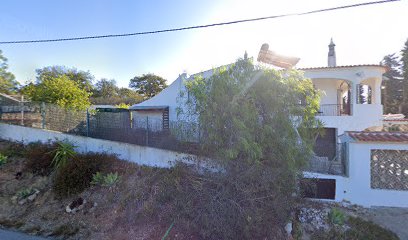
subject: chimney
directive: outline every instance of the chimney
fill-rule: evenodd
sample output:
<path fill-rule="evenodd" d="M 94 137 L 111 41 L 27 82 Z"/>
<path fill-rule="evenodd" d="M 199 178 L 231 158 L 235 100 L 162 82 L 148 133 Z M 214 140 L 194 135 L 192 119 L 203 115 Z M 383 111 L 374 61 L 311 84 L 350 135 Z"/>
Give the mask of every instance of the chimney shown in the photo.
<path fill-rule="evenodd" d="M 328 67 L 336 67 L 336 61 L 335 44 L 333 43 L 333 39 L 331 39 L 331 41 L 329 45 L 327 46 L 329 46 L 328 59 Z"/>

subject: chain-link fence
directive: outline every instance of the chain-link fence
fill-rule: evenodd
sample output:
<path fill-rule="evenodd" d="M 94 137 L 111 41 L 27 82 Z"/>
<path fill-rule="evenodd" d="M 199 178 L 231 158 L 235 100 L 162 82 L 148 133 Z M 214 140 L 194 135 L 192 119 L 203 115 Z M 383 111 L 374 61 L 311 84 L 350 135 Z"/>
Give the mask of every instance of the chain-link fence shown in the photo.
<path fill-rule="evenodd" d="M 39 128 L 77 135 L 122 142 L 140 145 L 198 154 L 198 146 L 200 139 L 199 128 L 198 124 L 182 122 L 162 122 L 170 120 L 163 118 L 162 119 L 155 117 L 141 116 L 133 111 L 126 109 L 110 108 L 106 109 L 102 108 L 90 109 L 83 111 L 68 110 L 52 104 L 27 102 L 13 104 L 0 105 L 0 121 L 4 123 L 26 126 L 27 127 Z"/>

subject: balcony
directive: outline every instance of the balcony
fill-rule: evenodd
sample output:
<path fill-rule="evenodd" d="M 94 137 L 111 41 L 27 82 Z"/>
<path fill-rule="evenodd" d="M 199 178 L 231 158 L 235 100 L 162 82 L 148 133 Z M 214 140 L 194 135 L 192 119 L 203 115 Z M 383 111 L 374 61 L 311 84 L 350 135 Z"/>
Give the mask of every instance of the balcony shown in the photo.
<path fill-rule="evenodd" d="M 351 114 L 351 104 L 321 104 L 317 116 L 350 116 Z"/>

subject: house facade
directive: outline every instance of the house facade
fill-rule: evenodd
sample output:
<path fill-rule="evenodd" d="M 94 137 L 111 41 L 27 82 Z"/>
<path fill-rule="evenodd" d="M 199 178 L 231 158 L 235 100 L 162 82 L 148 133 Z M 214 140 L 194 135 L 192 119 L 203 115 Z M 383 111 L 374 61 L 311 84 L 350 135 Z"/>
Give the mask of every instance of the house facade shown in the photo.
<path fill-rule="evenodd" d="M 319 139 L 325 149 L 330 148 L 332 152 L 325 155 L 329 158 L 333 158 L 333 151 L 336 152 L 336 146 L 339 141 L 338 137 L 346 131 L 360 131 L 373 126 L 381 126 L 383 110 L 381 102 L 381 88 L 382 76 L 386 69 L 385 67 L 378 65 L 362 65 L 336 66 L 336 56 L 334 44 L 332 40 L 329 46 L 328 61 L 328 65 L 323 67 L 305 68 L 298 69 L 304 72 L 305 77 L 310 78 L 316 88 L 321 91 L 321 106 L 317 117 L 323 122 L 327 132 L 324 139 Z M 169 126 L 173 122 L 186 121 L 178 113 L 184 108 L 182 98 L 188 98 L 188 92 L 185 87 L 185 82 L 193 79 L 198 75 L 208 79 L 212 74 L 213 70 L 209 70 L 189 76 L 183 72 L 176 80 L 160 93 L 152 98 L 130 107 L 134 112 L 134 121 L 140 121 L 145 122 L 146 119 L 154 125 L 150 128 L 164 127 Z"/>
<path fill-rule="evenodd" d="M 311 79 L 316 89 L 320 90 L 321 94 L 320 108 L 316 117 L 324 124 L 325 134 L 318 137 L 315 144 L 314 155 L 310 161 L 308 169 L 303 172 L 304 178 L 301 186 L 306 197 L 340 202 L 344 201 L 369 207 L 376 206 L 408 207 L 408 136 L 406 132 L 384 132 L 382 127 L 388 120 L 383 121 L 383 107 L 381 103 L 381 90 L 382 76 L 388 70 L 382 65 L 354 65 L 340 66 L 336 65 L 336 59 L 335 44 L 331 40 L 328 53 L 327 66 L 300 69 L 306 77 Z M 177 116 L 184 98 L 189 98 L 184 82 L 194 79 L 195 75 L 189 76 L 182 74 L 169 87 L 153 98 L 131 107 L 135 111 L 142 117 L 155 117 L 160 121 L 185 121 Z M 211 76 L 212 70 L 200 73 L 205 79 Z M 374 128 L 382 131 L 373 132 Z"/>

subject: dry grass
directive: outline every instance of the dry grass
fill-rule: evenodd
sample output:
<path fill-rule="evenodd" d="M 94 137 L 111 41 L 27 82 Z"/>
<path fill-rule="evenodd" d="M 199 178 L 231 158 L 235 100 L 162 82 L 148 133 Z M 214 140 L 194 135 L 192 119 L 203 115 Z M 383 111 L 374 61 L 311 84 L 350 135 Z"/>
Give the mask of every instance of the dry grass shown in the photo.
<path fill-rule="evenodd" d="M 158 218 L 146 218 L 146 212 L 155 194 L 157 182 L 167 170 L 139 166 L 135 164 L 115 159 L 111 156 L 106 160 L 109 164 L 99 170 L 107 172 L 118 172 L 120 179 L 119 183 L 112 187 L 91 186 L 85 189 L 81 193 L 75 194 L 63 199 L 58 199 L 53 190 L 53 174 L 44 176 L 34 174 L 24 167 L 27 159 L 16 156 L 10 156 L 10 161 L 0 169 L 0 225 L 5 227 L 38 234 L 45 236 L 59 236 L 67 239 L 161 239 L 170 224 L 162 221 Z M 20 205 L 10 199 L 21 189 L 31 187 L 40 190 L 39 196 L 32 202 Z M 74 214 L 65 213 L 65 207 L 80 196 L 87 201 L 85 208 Z M 188 233 L 184 233 L 182 226 L 175 226 L 172 230 L 168 239 L 195 239 Z M 0 151 L 14 148 L 13 143 L 0 141 Z M 16 179 L 15 174 L 22 171 L 21 178 Z"/>

